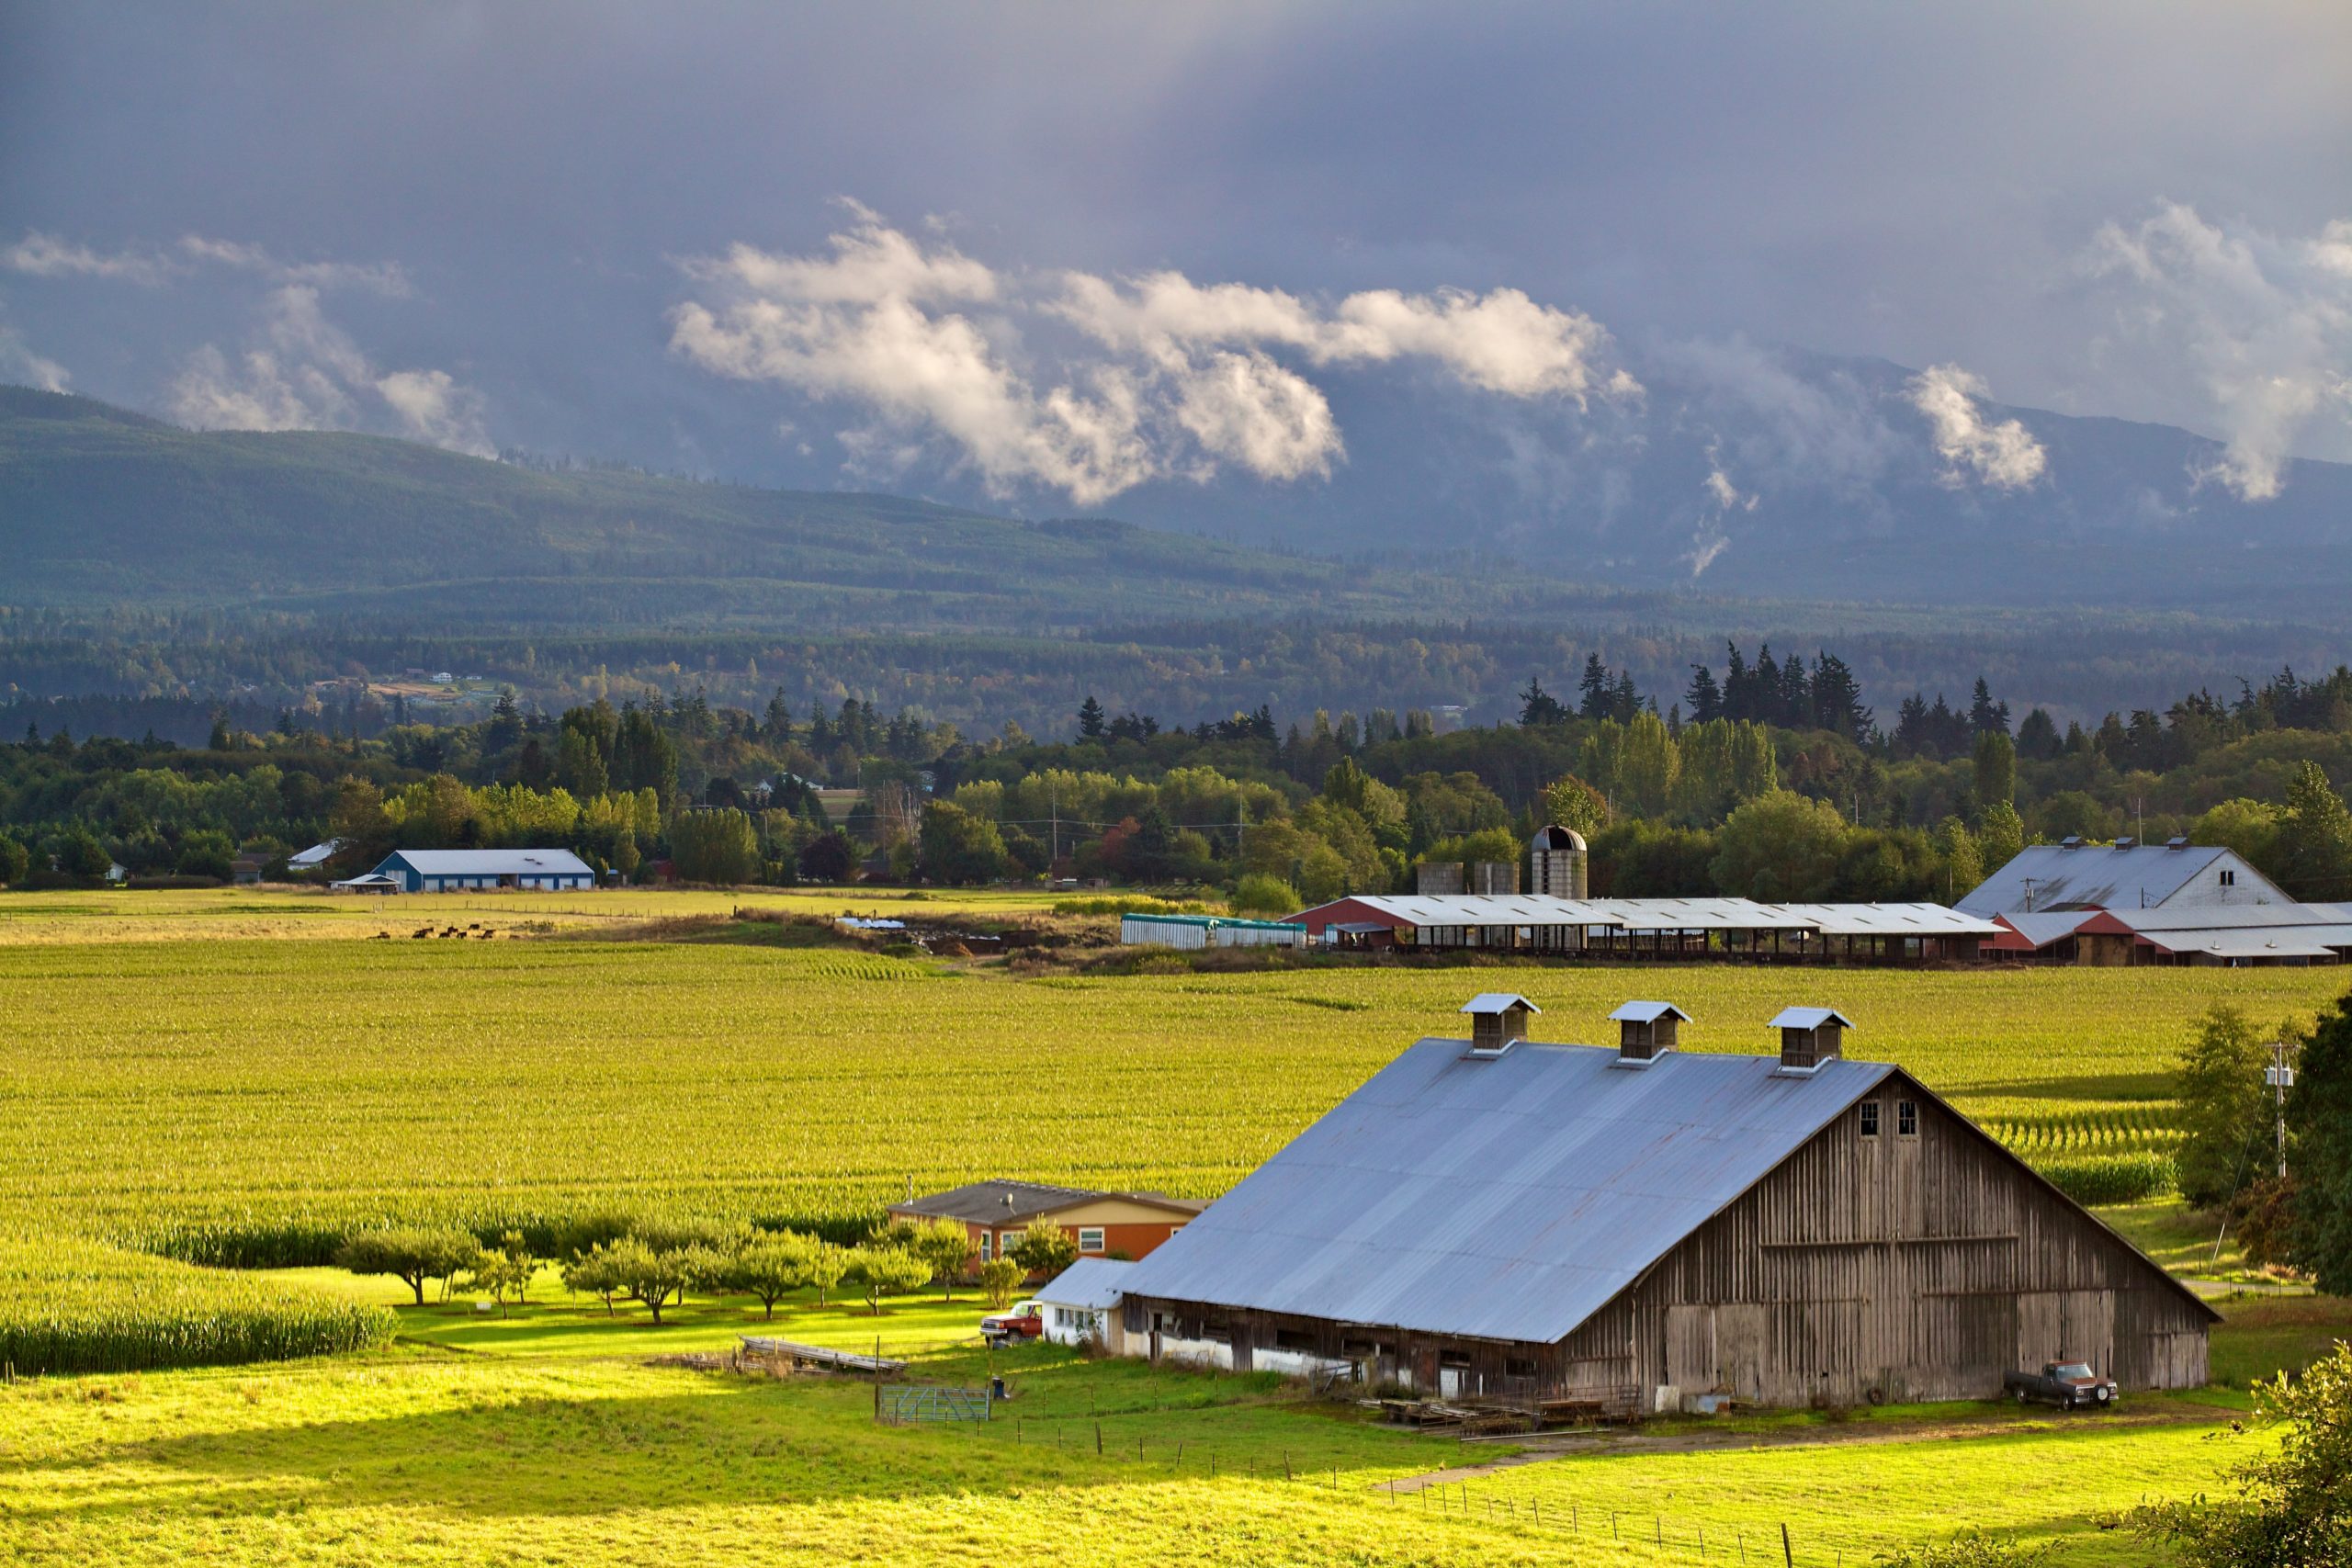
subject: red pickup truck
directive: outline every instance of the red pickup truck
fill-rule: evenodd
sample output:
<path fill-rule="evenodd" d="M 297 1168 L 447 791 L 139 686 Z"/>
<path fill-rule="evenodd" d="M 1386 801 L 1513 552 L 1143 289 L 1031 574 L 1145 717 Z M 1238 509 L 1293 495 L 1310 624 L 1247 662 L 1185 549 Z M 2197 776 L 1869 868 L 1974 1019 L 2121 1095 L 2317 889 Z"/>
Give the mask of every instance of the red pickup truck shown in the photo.
<path fill-rule="evenodd" d="M 1006 1313 L 989 1314 L 980 1321 L 980 1334 L 991 1345 L 1037 1338 L 1044 1334 L 1044 1321 L 1040 1305 L 1035 1300 L 1029 1300 L 1017 1303 Z"/>

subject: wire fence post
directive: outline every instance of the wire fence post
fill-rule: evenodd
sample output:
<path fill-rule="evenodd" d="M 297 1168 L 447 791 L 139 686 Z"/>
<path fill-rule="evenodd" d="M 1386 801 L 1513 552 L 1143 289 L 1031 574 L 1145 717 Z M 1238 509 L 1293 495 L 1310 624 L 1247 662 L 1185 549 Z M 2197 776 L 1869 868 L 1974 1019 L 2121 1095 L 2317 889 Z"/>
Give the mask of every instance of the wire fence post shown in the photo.
<path fill-rule="evenodd" d="M 1788 1528 L 1784 1520 L 1780 1527 L 1783 1544 L 1784 1559 L 1784 1568 L 1793 1568 L 1793 1560 Z"/>

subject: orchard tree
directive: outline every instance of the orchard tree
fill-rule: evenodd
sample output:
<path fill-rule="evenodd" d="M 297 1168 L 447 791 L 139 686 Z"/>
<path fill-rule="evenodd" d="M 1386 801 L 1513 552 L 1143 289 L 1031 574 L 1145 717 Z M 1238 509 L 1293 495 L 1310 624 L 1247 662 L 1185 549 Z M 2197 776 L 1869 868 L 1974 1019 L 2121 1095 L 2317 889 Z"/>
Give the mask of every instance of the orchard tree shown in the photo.
<path fill-rule="evenodd" d="M 657 1250 L 633 1235 L 621 1238 L 607 1249 L 614 1269 L 627 1295 L 649 1307 L 655 1325 L 661 1325 L 662 1310 L 674 1294 L 682 1299 L 690 1273 L 684 1251 Z"/>
<path fill-rule="evenodd" d="M 390 1227 L 357 1233 L 346 1238 L 334 1256 L 335 1265 L 356 1275 L 387 1275 L 398 1278 L 412 1288 L 416 1304 L 424 1304 L 424 1287 L 427 1279 L 446 1279 L 473 1264 L 482 1250 L 474 1237 L 462 1230 L 443 1230 L 417 1227 Z"/>
<path fill-rule="evenodd" d="M 849 1255 L 848 1278 L 861 1289 L 873 1314 L 879 1316 L 882 1296 L 919 1289 L 932 1279 L 931 1264 L 912 1253 L 885 1245 L 873 1245 L 854 1249 Z"/>
<path fill-rule="evenodd" d="M 724 1278 L 726 1286 L 761 1300 L 765 1318 L 772 1320 L 775 1303 L 784 1295 L 808 1283 L 820 1244 L 805 1234 L 786 1230 L 757 1233 L 731 1258 Z"/>
<path fill-rule="evenodd" d="M 613 1316 L 616 1299 L 627 1293 L 628 1287 L 606 1244 L 598 1243 L 586 1251 L 576 1255 L 560 1269 L 560 1279 L 568 1292 L 598 1296 L 606 1306 L 608 1317 Z"/>
<path fill-rule="evenodd" d="M 953 1301 L 953 1290 L 965 1272 L 974 1252 L 974 1243 L 964 1223 L 947 1218 L 934 1218 L 906 1227 L 901 1246 L 910 1255 L 923 1261 L 931 1269 L 931 1278 L 944 1284 L 944 1300 Z"/>
<path fill-rule="evenodd" d="M 1053 1276 L 1069 1268 L 1079 1255 L 1077 1240 L 1069 1230 L 1047 1222 L 1042 1222 L 1029 1228 L 1021 1240 L 1010 1249 L 1011 1255 L 1029 1274 Z"/>
<path fill-rule="evenodd" d="M 1018 1260 L 1006 1257 L 999 1257 L 982 1264 L 978 1272 L 978 1280 L 989 1304 L 1000 1311 L 1012 1303 L 1026 1277 L 1026 1271 Z"/>
<path fill-rule="evenodd" d="M 828 1305 L 830 1292 L 840 1285 L 850 1270 L 852 1258 L 850 1251 L 833 1243 L 820 1241 L 808 1267 L 808 1282 L 817 1290 L 819 1305 Z"/>

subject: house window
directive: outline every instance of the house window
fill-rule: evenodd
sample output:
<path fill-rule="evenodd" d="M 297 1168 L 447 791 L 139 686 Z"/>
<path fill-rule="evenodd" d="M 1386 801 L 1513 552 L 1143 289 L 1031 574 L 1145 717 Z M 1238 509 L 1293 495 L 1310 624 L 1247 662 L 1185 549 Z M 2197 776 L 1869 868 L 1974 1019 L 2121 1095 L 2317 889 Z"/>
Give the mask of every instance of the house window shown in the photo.
<path fill-rule="evenodd" d="M 1918 1130 L 1917 1105 L 1915 1101 L 1902 1100 L 1897 1102 L 1897 1134 L 1902 1136 L 1916 1136 Z"/>
<path fill-rule="evenodd" d="M 2222 869 L 2219 874 L 2220 885 L 2223 886 L 2233 886 L 2235 883 L 2234 869 Z"/>
<path fill-rule="evenodd" d="M 1875 1100 L 1862 1101 L 1860 1107 L 1860 1135 L 1865 1138 L 1876 1138 L 1881 1133 L 1881 1103 Z"/>
<path fill-rule="evenodd" d="M 1001 1256 L 1009 1256 L 1020 1246 L 1025 1235 L 1025 1230 L 1015 1230 L 1002 1231 L 999 1240 L 999 1248 Z"/>
<path fill-rule="evenodd" d="M 1079 1249 L 1082 1253 L 1101 1253 L 1104 1247 L 1104 1233 L 1102 1227 L 1080 1227 L 1078 1232 Z"/>
<path fill-rule="evenodd" d="M 991 1233 L 984 1231 L 978 1234 L 978 1258 L 984 1263 L 989 1260 L 991 1254 Z"/>

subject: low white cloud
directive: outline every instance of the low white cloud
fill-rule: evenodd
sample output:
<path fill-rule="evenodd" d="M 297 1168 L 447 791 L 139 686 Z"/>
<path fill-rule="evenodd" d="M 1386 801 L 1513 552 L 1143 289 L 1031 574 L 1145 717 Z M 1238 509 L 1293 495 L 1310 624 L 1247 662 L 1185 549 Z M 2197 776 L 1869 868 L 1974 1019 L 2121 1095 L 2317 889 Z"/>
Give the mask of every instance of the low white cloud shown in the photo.
<path fill-rule="evenodd" d="M 2210 402 L 2225 444 L 2222 457 L 2197 475 L 2250 502 L 2266 502 L 2281 494 L 2291 453 L 2318 421 L 2352 422 L 2352 220 L 2334 220 L 2309 240 L 2288 239 L 2243 225 L 2211 222 L 2188 206 L 2175 203 L 2130 227 L 2110 223 L 2098 231 L 2086 262 L 2089 272 L 2119 293 L 2118 337 L 2187 361 Z"/>
<path fill-rule="evenodd" d="M 16 381 L 49 392 L 62 393 L 69 390 L 71 376 L 62 365 L 33 351 L 18 330 L 0 321 L 0 378 Z"/>
<path fill-rule="evenodd" d="M 1694 531 L 1691 548 L 1678 558 L 1689 565 L 1690 578 L 1695 581 L 1733 543 L 1727 524 L 1734 515 L 1755 511 L 1761 498 L 1758 493 L 1742 491 L 1725 471 L 1719 442 L 1710 441 L 1707 450 L 1709 471 L 1700 486 L 1708 502 Z"/>
<path fill-rule="evenodd" d="M 495 456 L 486 432 L 482 396 L 440 369 L 382 372 L 323 311 L 316 285 L 289 282 L 271 291 L 255 340 L 234 358 L 217 345 L 206 344 L 190 356 L 169 389 L 172 415 L 195 428 L 264 431 L 303 429 L 378 430 L 483 457 Z"/>
<path fill-rule="evenodd" d="M 276 283 L 300 285 L 324 289 L 355 288 L 392 298 L 407 298 L 413 290 L 404 270 L 396 263 L 356 263 L 333 260 L 290 263 L 278 260 L 260 245 L 189 234 L 180 240 L 180 252 L 193 262 L 209 263 L 257 274 Z"/>
<path fill-rule="evenodd" d="M 1640 386 L 1610 360 L 1610 334 L 1589 316 L 1538 304 L 1518 290 L 1356 293 L 1328 308 L 1282 291 L 1238 284 L 1202 285 L 1170 270 L 1119 282 L 1079 272 L 1032 279 L 998 271 L 939 239 L 917 240 L 853 203 L 850 224 L 816 256 L 773 255 L 744 245 L 681 265 L 714 298 L 688 299 L 671 315 L 673 350 L 710 372 L 860 405 L 875 423 L 842 434 L 857 463 L 910 460 L 941 441 L 998 494 L 1035 483 L 1091 506 L 1155 478 L 1208 480 L 1228 467 L 1273 482 L 1328 476 L 1346 448 L 1326 393 L 1302 370 L 1423 359 L 1467 385 L 1516 399 L 1637 398 Z"/>
<path fill-rule="evenodd" d="M 130 282 L 150 287 L 167 282 L 175 269 L 170 258 L 152 253 L 133 251 L 104 252 L 35 230 L 0 254 L 0 260 L 13 271 L 41 277 L 79 276 Z"/>
<path fill-rule="evenodd" d="M 2031 485 L 2047 469 L 2047 452 L 2017 418 L 1990 423 L 1976 406 L 1989 393 L 1984 380 L 1958 366 L 1948 364 L 1929 367 L 1906 382 L 1908 399 L 1929 423 L 1936 449 L 1947 464 L 1946 481 L 1958 486 L 1971 477 L 1996 489 L 2018 490 Z"/>

